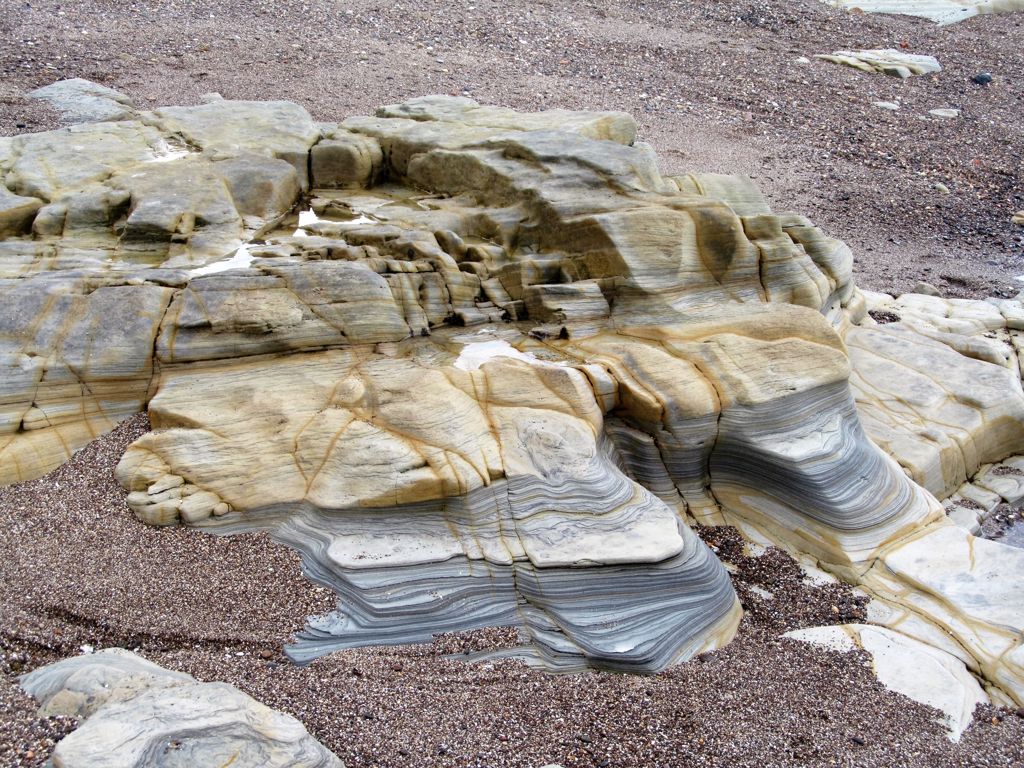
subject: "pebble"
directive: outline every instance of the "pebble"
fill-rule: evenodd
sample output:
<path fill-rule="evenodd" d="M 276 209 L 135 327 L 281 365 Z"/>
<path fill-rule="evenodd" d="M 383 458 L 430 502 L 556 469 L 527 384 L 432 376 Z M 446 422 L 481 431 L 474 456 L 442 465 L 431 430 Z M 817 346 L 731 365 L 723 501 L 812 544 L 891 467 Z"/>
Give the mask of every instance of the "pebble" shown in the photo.
<path fill-rule="evenodd" d="M 975 83 L 979 85 L 986 85 L 992 82 L 993 77 L 990 73 L 986 72 L 981 72 L 975 75 L 970 79 Z"/>

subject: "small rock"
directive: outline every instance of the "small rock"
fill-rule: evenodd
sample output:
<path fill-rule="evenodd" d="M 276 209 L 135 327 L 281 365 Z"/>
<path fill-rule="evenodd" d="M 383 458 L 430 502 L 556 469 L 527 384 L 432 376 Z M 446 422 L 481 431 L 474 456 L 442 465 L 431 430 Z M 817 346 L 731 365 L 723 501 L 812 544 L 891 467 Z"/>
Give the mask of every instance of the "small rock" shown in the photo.
<path fill-rule="evenodd" d="M 272 651 L 268 649 L 264 649 L 259 652 L 260 657 L 266 660 L 271 659 L 273 655 Z"/>
<path fill-rule="evenodd" d="M 929 110 L 929 114 L 936 117 L 947 118 L 955 118 L 960 116 L 960 110 L 951 108 L 941 108 Z"/>
<path fill-rule="evenodd" d="M 895 111 L 900 109 L 900 105 L 896 102 L 882 101 L 876 101 L 872 102 L 873 106 L 884 109 L 888 110 Z"/>
<path fill-rule="evenodd" d="M 987 85 L 993 81 L 993 77 L 990 73 L 986 72 L 980 72 L 972 77 L 971 80 L 975 83 L 979 85 Z"/>
<path fill-rule="evenodd" d="M 1014 214 L 1011 219 L 1012 223 L 1020 226 L 1024 226 L 1024 209 Z"/>
<path fill-rule="evenodd" d="M 949 188 L 944 184 L 940 182 L 933 183 L 933 188 L 943 194 L 950 194 Z"/>
<path fill-rule="evenodd" d="M 917 294 L 940 297 L 942 296 L 942 292 L 937 288 L 929 283 L 920 280 L 913 288 L 912 293 Z"/>
<path fill-rule="evenodd" d="M 862 746 L 866 744 L 865 740 L 861 737 L 855 735 L 851 737 L 851 741 L 856 744 Z"/>

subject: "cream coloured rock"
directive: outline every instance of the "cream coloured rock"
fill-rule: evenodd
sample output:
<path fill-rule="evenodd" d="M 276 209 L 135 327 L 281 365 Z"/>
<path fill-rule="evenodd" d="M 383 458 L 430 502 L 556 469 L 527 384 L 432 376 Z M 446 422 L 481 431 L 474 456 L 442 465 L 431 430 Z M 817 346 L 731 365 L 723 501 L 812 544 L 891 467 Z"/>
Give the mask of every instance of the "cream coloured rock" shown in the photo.
<path fill-rule="evenodd" d="M 22 678 L 22 688 L 41 702 L 41 715 L 68 715 L 80 720 L 78 728 L 55 745 L 52 763 L 63 768 L 141 768 L 145 766 L 230 765 L 247 768 L 267 766 L 315 768 L 344 768 L 340 760 L 312 737 L 301 724 L 291 716 L 272 710 L 226 683 L 199 683 L 189 675 L 168 671 L 132 653 L 116 648 L 65 660 L 37 669 Z"/>
<path fill-rule="evenodd" d="M 1020 550 L 992 541 L 975 537 L 953 524 L 941 521 L 896 544 L 880 556 L 873 567 L 861 577 L 861 587 L 888 607 L 883 617 L 878 618 L 889 627 L 951 652 L 960 658 L 987 683 L 1019 705 L 1024 701 L 1024 691 L 1020 683 L 1024 676 L 1024 622 L 1019 607 L 1024 596 L 1024 561 Z"/>
<path fill-rule="evenodd" d="M 120 480 L 134 492 L 130 501 L 143 519 L 165 523 L 168 505 L 189 517 L 191 498 L 166 499 L 163 478 L 184 476 L 204 493 L 205 523 L 235 530 L 266 526 L 304 553 L 308 572 L 343 595 L 360 594 L 359 601 L 339 605 L 339 614 L 316 622 L 292 653 L 298 659 L 360 643 L 423 641 L 433 632 L 508 623 L 521 626 L 530 639 L 522 654 L 556 667 L 576 668 L 582 663 L 625 670 L 657 668 L 728 638 L 736 623 L 736 602 L 724 570 L 670 508 L 616 469 L 602 444 L 601 417 L 587 375 L 573 368 L 497 358 L 474 371 L 425 368 L 408 359 L 389 359 L 367 352 L 338 351 L 212 370 L 168 379 L 149 408 L 158 431 L 132 446 L 117 469 Z M 419 605 L 415 621 L 393 603 L 392 590 L 406 583 L 404 601 Z M 211 517 L 216 499 L 247 513 Z M 235 459 L 250 452 L 255 440 L 262 449 L 245 471 Z M 586 581 L 588 598 L 581 601 L 576 582 Z M 629 603 L 612 595 L 628 590 Z"/>
<path fill-rule="evenodd" d="M 43 202 L 37 198 L 16 195 L 10 192 L 6 187 L 0 186 L 0 238 L 12 237 L 27 234 L 31 229 L 32 222 L 37 212 L 42 206 Z"/>
<path fill-rule="evenodd" d="M 917 16 L 932 20 L 942 25 L 948 25 L 980 14 L 1005 13 L 1024 10 L 1024 0 L 822 0 L 829 4 L 844 9 L 857 9 L 861 12 L 868 13 L 899 14 Z"/>
<path fill-rule="evenodd" d="M 1006 301 L 1005 310 L 995 302 L 947 299 L 911 293 L 895 299 L 884 294 L 865 293 L 870 312 L 885 312 L 898 321 L 881 325 L 867 324 L 845 330 L 844 336 L 853 366 L 851 381 L 861 419 L 871 438 L 892 456 L 920 484 L 940 498 L 946 498 L 977 473 L 982 466 L 1012 454 L 1024 436 L 1024 395 L 1010 329 L 1015 306 Z"/>
<path fill-rule="evenodd" d="M 0 379 L 0 483 L 9 483 L 42 475 L 69 458 L 72 452 L 145 406 L 153 373 L 153 345 L 173 290 L 155 284 L 119 285 L 89 284 L 88 279 L 57 280 L 42 276 L 0 284 L 0 357 L 5 373 Z"/>
<path fill-rule="evenodd" d="M 319 140 L 320 130 L 303 107 L 289 102 L 260 102 L 217 100 L 203 104 L 187 107 L 164 107 L 143 118 L 147 121 L 158 126 L 163 133 L 182 136 L 188 143 L 215 157 L 234 157 L 246 154 L 259 154 L 284 160 L 293 165 L 301 186 L 308 189 L 308 159 L 310 148 Z"/>

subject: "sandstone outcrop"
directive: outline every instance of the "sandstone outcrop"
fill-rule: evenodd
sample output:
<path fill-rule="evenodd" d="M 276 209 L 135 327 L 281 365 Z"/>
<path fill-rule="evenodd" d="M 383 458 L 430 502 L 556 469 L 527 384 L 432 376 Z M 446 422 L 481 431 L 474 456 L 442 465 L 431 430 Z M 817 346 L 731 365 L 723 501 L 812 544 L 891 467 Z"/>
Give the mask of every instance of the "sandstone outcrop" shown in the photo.
<path fill-rule="evenodd" d="M 220 532 L 265 529 L 302 552 L 308 575 L 340 593 L 339 611 L 314 620 L 290 653 L 299 660 L 355 644 L 425 640 L 433 633 L 502 624 L 520 627 L 524 646 L 508 651 L 557 669 L 655 670 L 730 639 L 740 613 L 725 570 L 685 523 L 730 523 L 789 548 L 871 592 L 881 613 L 906 632 L 954 653 L 1006 699 L 1024 696 L 1021 639 L 1024 617 L 1004 615 L 1023 579 L 1009 576 L 993 591 L 990 570 L 1024 575 L 1024 554 L 974 537 L 950 523 L 940 502 L 992 464 L 1024 451 L 1024 406 L 1017 341 L 1023 305 L 864 294 L 853 286 L 851 250 L 797 214 L 773 214 L 749 179 L 716 175 L 663 176 L 630 117 L 620 113 L 517 113 L 458 98 L 426 97 L 322 127 L 293 105 L 217 101 L 68 129 L 108 147 L 70 180 L 38 170 L 69 140 L 67 131 L 20 138 L 0 163 L 12 194 L 41 196 L 31 229 L 1 242 L 0 354 L 12 375 L 1 390 L 3 483 L 40 475 L 86 439 L 135 409 L 147 407 L 155 430 L 131 446 L 117 470 L 132 509 L 147 523 L 201 525 Z M 156 163 L 160 143 L 182 150 Z M 62 229 L 53 227 L 55 199 L 65 212 Z"/>
<path fill-rule="evenodd" d="M 80 720 L 78 728 L 55 745 L 51 763 L 57 768 L 143 768 L 147 766 L 218 766 L 300 768 L 344 768 L 340 760 L 311 736 L 301 724 L 291 716 L 270 709 L 229 684 L 198 681 L 186 674 L 166 670 L 126 650 L 108 649 L 95 654 L 65 659 L 25 675 L 20 682 L 24 690 L 41 702 L 41 716 L 65 715 Z"/>

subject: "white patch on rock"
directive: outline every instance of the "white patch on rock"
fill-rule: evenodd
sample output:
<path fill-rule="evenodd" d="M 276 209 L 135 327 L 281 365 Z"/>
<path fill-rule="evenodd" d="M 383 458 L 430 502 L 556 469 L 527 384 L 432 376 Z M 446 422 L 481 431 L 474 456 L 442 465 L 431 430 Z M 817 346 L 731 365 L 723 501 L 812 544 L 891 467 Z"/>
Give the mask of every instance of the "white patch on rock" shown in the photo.
<path fill-rule="evenodd" d="M 248 268 L 252 263 L 254 259 L 249 250 L 249 244 L 244 244 L 238 248 L 230 258 L 218 261 L 189 271 L 189 275 L 193 278 L 226 271 L 234 269 L 241 269 Z"/>
<path fill-rule="evenodd" d="M 464 346 L 454 364 L 457 368 L 468 371 L 478 369 L 486 362 L 497 357 L 509 357 L 533 363 L 538 361 L 534 356 L 520 351 L 503 339 L 493 339 L 495 340 L 469 343 Z"/>

